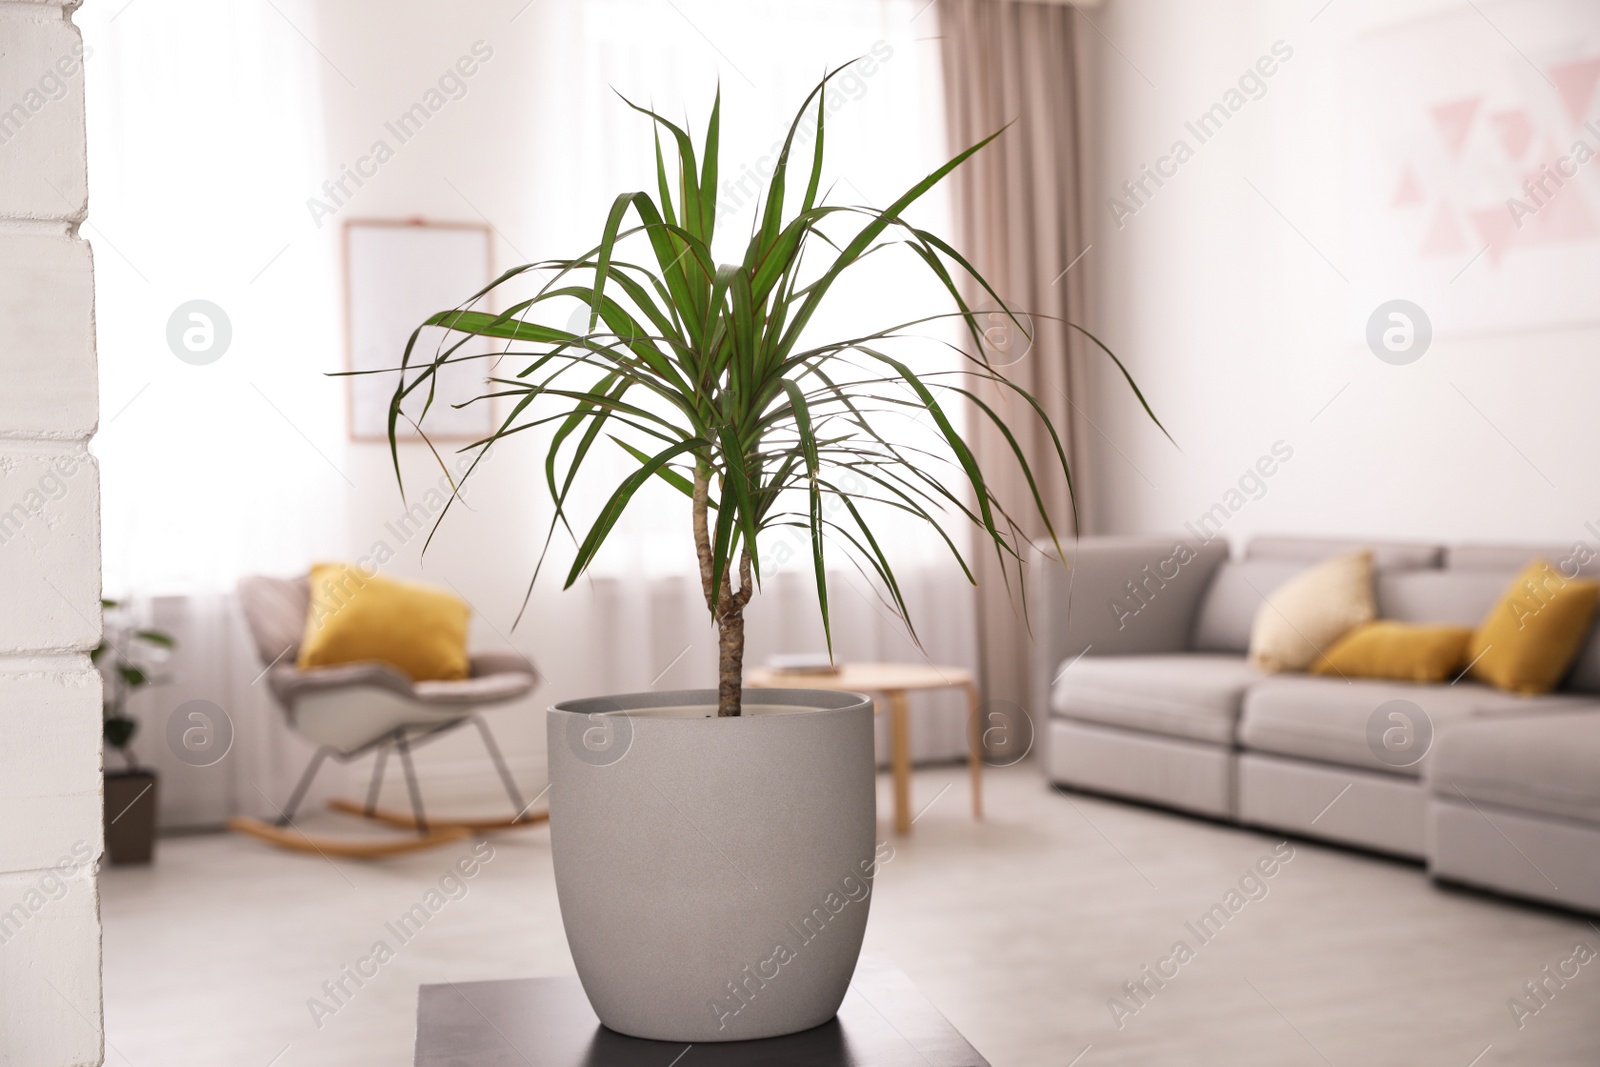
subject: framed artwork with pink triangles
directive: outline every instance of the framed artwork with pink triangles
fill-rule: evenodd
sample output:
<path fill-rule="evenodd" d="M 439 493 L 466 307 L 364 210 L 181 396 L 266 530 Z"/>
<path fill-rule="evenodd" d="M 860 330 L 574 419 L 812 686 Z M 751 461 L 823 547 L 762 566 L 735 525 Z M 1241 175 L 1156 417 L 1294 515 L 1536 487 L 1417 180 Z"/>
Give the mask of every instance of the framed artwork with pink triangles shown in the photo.
<path fill-rule="evenodd" d="M 1600 4 L 1592 0 L 1478 0 L 1438 14 L 1370 30 L 1351 44 L 1345 68 L 1345 184 L 1351 316 L 1358 324 L 1375 303 L 1399 296 L 1427 308 L 1436 335 L 1466 335 L 1600 322 Z"/>

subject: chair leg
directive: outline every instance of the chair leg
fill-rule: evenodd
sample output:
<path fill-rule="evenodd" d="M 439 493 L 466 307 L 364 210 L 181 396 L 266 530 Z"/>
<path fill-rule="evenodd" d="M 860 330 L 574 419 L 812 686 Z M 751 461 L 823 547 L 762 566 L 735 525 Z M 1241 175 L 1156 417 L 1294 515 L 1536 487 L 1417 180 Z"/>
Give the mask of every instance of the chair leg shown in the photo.
<path fill-rule="evenodd" d="M 516 818 L 520 818 L 525 813 L 525 806 L 511 774 L 487 724 L 480 715 L 475 714 L 471 717 L 481 734 L 486 748 L 498 772 L 508 796 L 512 802 Z"/>
<path fill-rule="evenodd" d="M 409 745 L 405 736 L 402 732 L 395 743 L 397 748 L 405 775 L 412 808 L 419 834 L 426 836 L 428 829 L 420 791 L 412 763 Z"/>
<path fill-rule="evenodd" d="M 308 765 L 276 823 L 280 828 L 289 825 L 296 810 L 303 799 L 322 762 L 333 750 L 326 746 L 318 748 Z"/>
<path fill-rule="evenodd" d="M 385 769 L 389 746 L 385 744 L 380 746 L 376 754 L 372 780 L 369 785 L 364 811 L 365 817 L 372 818 L 375 813 Z"/>

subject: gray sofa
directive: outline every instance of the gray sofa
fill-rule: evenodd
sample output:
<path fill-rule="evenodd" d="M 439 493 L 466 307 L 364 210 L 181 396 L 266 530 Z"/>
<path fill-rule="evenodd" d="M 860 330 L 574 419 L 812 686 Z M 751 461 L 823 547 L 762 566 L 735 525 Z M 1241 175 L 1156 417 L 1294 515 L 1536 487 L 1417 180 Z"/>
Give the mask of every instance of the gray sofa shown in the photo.
<path fill-rule="evenodd" d="M 1233 560 L 1223 542 L 1139 537 L 1083 539 L 1068 546 L 1068 568 L 1041 550 L 1033 568 L 1038 607 L 1032 705 L 1049 711 L 1039 735 L 1043 767 L 1052 783 L 1423 861 L 1434 876 L 1588 911 L 1600 911 L 1600 627 L 1596 627 L 1561 690 L 1534 698 L 1509 694 L 1466 679 L 1445 685 L 1257 673 L 1245 658 L 1255 611 L 1276 586 L 1323 558 L 1366 545 L 1374 550 L 1376 604 L 1381 618 L 1476 625 L 1535 554 L 1590 576 L 1600 573 L 1600 558 L 1579 566 L 1570 546 L 1452 546 L 1276 537 L 1255 539 Z M 1377 739 L 1391 722 L 1408 729 L 1413 748 L 1396 755 Z"/>

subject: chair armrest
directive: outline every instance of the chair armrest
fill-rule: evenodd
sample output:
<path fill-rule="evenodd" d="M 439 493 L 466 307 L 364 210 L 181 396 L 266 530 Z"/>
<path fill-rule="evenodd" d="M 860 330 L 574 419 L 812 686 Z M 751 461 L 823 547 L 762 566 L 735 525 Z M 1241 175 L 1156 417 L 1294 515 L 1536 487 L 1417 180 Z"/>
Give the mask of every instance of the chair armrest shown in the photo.
<path fill-rule="evenodd" d="M 1220 539 L 1202 543 L 1179 537 L 1087 537 L 1065 543 L 1067 566 L 1056 557 L 1051 542 L 1036 543 L 1031 566 L 1030 594 L 1036 607 L 1031 692 L 1036 727 L 1041 728 L 1048 717 L 1050 690 L 1064 661 L 1089 651 L 1096 655 L 1173 653 L 1187 649 L 1200 602 L 1217 567 L 1228 557 L 1228 545 Z"/>

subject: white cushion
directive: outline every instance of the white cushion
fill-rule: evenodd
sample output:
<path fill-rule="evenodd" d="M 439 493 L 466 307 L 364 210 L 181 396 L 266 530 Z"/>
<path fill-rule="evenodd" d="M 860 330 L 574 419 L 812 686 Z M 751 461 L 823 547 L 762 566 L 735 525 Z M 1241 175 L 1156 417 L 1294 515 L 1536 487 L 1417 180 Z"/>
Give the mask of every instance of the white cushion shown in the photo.
<path fill-rule="evenodd" d="M 1257 611 L 1251 635 L 1249 658 L 1253 667 L 1268 672 L 1307 670 L 1332 644 L 1354 627 L 1376 618 L 1372 576 L 1372 552 L 1365 549 L 1332 558 L 1305 571 L 1276 590 Z"/>

